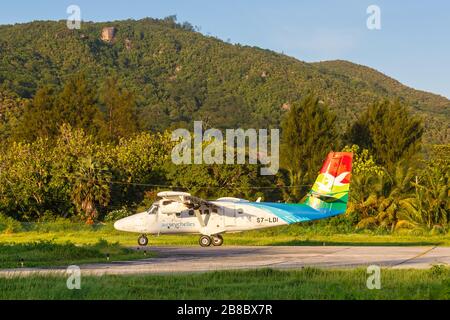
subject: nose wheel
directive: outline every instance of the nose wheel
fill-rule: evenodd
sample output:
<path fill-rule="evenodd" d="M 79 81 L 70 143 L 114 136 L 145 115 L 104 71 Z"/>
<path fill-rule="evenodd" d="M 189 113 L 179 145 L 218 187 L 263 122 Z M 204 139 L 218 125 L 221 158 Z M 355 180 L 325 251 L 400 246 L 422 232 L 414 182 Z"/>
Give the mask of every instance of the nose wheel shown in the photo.
<path fill-rule="evenodd" d="M 200 246 L 204 247 L 208 247 L 212 244 L 214 246 L 221 246 L 223 243 L 223 237 L 220 235 L 208 236 L 204 235 L 200 237 L 199 242 Z"/>
<path fill-rule="evenodd" d="M 146 235 L 141 235 L 138 239 L 138 244 L 141 246 L 147 246 L 148 242 L 148 237 L 147 239 Z"/>

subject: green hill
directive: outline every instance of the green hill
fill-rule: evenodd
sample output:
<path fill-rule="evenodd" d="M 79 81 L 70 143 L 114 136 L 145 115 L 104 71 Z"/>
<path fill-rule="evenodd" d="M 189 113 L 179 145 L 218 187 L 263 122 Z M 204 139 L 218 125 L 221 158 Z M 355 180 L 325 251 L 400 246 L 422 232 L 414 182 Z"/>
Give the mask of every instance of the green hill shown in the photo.
<path fill-rule="evenodd" d="M 124 85 L 136 93 L 138 97 L 139 125 L 142 130 L 161 130 L 168 127 L 191 126 L 193 120 L 203 119 L 208 125 L 221 128 L 242 126 L 247 127 L 278 126 L 283 113 L 292 101 L 299 99 L 305 92 L 315 91 L 334 109 L 342 126 L 353 120 L 372 102 L 383 97 L 399 98 L 408 103 L 412 111 L 422 116 L 426 127 L 426 141 L 434 143 L 448 143 L 450 134 L 449 121 L 450 101 L 444 97 L 412 89 L 372 69 L 344 61 L 332 61 L 316 63 L 306 63 L 285 55 L 258 48 L 239 45 L 232 45 L 215 38 L 202 35 L 188 24 L 178 24 L 171 18 L 160 20 L 146 18 L 138 21 L 131 20 L 102 23 L 83 22 L 81 30 L 68 30 L 65 21 L 43 21 L 21 24 L 0 26 L 0 90 L 9 96 L 16 95 L 21 98 L 31 98 L 40 86 L 51 84 L 59 86 L 70 76 L 83 70 L 96 85 L 101 85 L 108 75 L 116 74 Z M 102 30 L 106 27 L 115 27 L 114 37 L 108 40 L 101 40 Z"/>

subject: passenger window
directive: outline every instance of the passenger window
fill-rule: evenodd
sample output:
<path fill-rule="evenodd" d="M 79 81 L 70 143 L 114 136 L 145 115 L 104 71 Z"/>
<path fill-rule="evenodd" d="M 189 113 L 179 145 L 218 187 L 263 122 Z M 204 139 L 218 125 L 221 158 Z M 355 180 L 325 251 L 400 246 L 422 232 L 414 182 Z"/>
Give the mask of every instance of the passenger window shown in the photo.
<path fill-rule="evenodd" d="M 194 216 L 195 214 L 194 210 L 189 210 L 188 212 L 189 216 Z"/>
<path fill-rule="evenodd" d="M 218 213 L 218 210 L 215 208 L 213 208 L 212 211 L 214 213 Z"/>
<path fill-rule="evenodd" d="M 243 209 L 240 208 L 237 210 L 238 214 L 243 214 Z"/>
<path fill-rule="evenodd" d="M 162 202 L 163 206 L 165 206 L 173 202 L 169 200 L 167 200 Z"/>
<path fill-rule="evenodd" d="M 158 210 L 158 206 L 154 204 L 148 211 L 149 214 L 156 214 Z"/>

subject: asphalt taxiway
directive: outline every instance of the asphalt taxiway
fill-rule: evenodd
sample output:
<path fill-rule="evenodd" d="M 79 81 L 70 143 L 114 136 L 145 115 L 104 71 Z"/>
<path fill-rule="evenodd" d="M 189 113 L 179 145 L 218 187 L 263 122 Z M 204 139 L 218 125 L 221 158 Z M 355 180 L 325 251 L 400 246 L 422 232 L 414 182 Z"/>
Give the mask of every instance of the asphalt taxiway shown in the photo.
<path fill-rule="evenodd" d="M 391 268 L 410 268 L 425 269 L 437 264 L 450 266 L 450 247 L 369 246 L 234 246 L 212 247 L 207 248 L 186 246 L 163 246 L 149 247 L 138 250 L 156 253 L 156 257 L 140 260 L 80 265 L 83 275 L 98 275 L 113 274 L 117 275 L 130 274 L 156 274 L 202 272 L 218 270 L 274 268 L 275 269 L 300 269 L 304 267 L 335 268 L 351 268 L 372 265 Z M 28 268 L 0 270 L 0 276 L 10 276 L 40 274 L 51 274 L 66 273 L 66 268 Z"/>

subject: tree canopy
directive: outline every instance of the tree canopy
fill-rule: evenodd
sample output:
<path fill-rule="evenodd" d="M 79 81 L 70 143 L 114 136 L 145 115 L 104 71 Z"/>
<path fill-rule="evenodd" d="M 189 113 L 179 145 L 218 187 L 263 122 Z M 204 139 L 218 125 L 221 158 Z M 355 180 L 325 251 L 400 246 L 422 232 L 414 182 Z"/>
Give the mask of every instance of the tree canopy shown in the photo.
<path fill-rule="evenodd" d="M 320 166 L 328 152 L 335 150 L 338 145 L 338 134 L 336 128 L 336 115 L 329 111 L 328 107 L 316 96 L 309 94 L 298 103 L 293 103 L 282 124 L 282 136 L 281 165 L 289 171 L 290 182 L 292 186 L 300 186 L 312 183 L 315 179 Z M 294 198 L 299 201 L 300 191 L 308 188 L 294 188 L 292 191 Z"/>
<path fill-rule="evenodd" d="M 372 104 L 364 114 L 350 127 L 348 135 L 350 142 L 369 150 L 379 164 L 385 167 L 388 171 L 392 171 L 397 163 L 403 159 L 409 159 L 417 155 L 421 147 L 421 139 L 424 131 L 421 119 L 410 114 L 408 108 L 397 100 L 393 101 L 386 100 Z"/>

